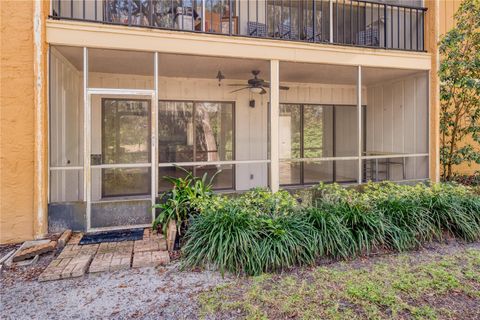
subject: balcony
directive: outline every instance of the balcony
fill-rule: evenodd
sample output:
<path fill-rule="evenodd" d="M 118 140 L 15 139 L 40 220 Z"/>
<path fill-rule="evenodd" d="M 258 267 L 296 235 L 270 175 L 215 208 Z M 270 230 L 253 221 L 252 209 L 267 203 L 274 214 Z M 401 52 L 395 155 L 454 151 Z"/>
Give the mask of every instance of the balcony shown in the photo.
<path fill-rule="evenodd" d="M 51 19 L 84 21 L 88 22 L 136 27 L 233 36 L 349 46 L 421 52 L 425 51 L 424 37 L 426 7 L 394 4 L 399 1 L 327 0 L 170 0 L 52 0 Z"/>

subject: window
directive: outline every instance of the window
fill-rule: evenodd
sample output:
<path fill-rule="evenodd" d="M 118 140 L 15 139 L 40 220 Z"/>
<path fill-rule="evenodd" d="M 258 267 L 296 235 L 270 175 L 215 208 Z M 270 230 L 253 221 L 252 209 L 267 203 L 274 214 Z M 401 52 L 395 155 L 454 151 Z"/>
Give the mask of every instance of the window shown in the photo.
<path fill-rule="evenodd" d="M 214 176 L 214 189 L 234 189 L 234 172 L 233 165 L 227 165 L 217 164 L 221 161 L 234 161 L 234 102 L 203 102 L 181 101 L 159 101 L 159 161 L 160 165 L 159 172 L 159 191 L 170 189 L 170 184 L 162 178 L 166 176 L 180 177 L 185 173 L 173 166 L 162 166 L 162 164 L 177 163 L 188 163 L 184 168 L 193 172 L 197 177 L 206 174 L 209 179 Z M 209 166 L 208 162 L 217 162 Z"/>
<path fill-rule="evenodd" d="M 357 110 L 356 106 L 293 104 L 280 104 L 279 125 L 280 185 L 293 185 L 312 184 L 320 182 L 354 182 L 356 178 L 355 165 L 354 161 L 329 161 L 321 160 L 322 158 L 343 157 L 355 157 L 357 153 Z"/>

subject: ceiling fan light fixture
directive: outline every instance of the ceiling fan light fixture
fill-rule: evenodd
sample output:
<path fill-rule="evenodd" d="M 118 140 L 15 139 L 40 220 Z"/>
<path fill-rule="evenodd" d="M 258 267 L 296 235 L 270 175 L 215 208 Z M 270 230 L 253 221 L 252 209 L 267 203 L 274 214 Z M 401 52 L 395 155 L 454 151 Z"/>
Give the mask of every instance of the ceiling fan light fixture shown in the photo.
<path fill-rule="evenodd" d="M 250 92 L 254 93 L 259 94 L 263 91 L 261 87 L 251 87 L 250 90 Z"/>

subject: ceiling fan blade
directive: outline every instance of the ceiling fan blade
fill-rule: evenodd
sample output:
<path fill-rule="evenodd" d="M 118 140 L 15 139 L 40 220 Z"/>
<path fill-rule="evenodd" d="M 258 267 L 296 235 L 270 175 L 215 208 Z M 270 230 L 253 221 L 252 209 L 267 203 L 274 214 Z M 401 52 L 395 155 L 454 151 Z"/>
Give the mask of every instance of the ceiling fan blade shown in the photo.
<path fill-rule="evenodd" d="M 263 82 L 262 85 L 264 87 L 270 88 L 270 83 L 266 82 Z M 289 90 L 289 87 L 285 86 L 279 86 L 279 89 L 282 90 Z"/>
<path fill-rule="evenodd" d="M 230 93 L 234 93 L 245 89 L 249 89 L 249 87 L 245 87 L 238 89 L 230 92 Z"/>
<path fill-rule="evenodd" d="M 262 90 L 260 93 L 262 95 L 267 93 L 267 92 L 263 87 Z"/>

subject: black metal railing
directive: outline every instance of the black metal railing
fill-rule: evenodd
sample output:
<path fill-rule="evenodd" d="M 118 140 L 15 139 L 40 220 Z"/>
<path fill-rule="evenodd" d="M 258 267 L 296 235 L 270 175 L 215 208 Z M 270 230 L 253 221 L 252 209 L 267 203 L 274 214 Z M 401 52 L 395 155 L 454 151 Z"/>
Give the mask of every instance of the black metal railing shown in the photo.
<path fill-rule="evenodd" d="M 324 43 L 414 51 L 424 51 L 424 25 L 426 9 L 421 7 L 390 4 L 380 2 L 359 0 L 145 0 L 52 0 L 52 19 L 61 19 L 78 20 L 111 24 L 206 33 L 320 43 Z"/>

